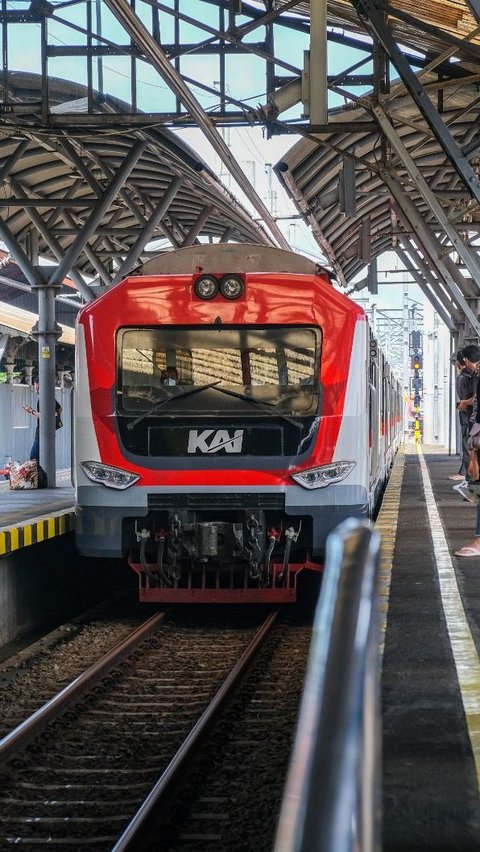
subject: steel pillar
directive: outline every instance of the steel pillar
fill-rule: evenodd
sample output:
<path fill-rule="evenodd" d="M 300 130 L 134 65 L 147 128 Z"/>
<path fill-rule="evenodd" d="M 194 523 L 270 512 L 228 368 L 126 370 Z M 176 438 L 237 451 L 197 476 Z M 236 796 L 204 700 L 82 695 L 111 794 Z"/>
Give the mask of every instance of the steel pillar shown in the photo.
<path fill-rule="evenodd" d="M 33 291 L 38 293 L 38 321 L 31 334 L 37 338 L 39 358 L 39 400 L 40 416 L 39 420 L 40 458 L 40 464 L 47 476 L 48 488 L 56 488 L 55 417 L 55 396 L 56 362 L 55 350 L 56 342 L 62 332 L 55 319 L 55 295 L 60 286 L 51 281 L 55 273 L 56 267 L 37 267 L 42 280 L 31 287 Z"/>

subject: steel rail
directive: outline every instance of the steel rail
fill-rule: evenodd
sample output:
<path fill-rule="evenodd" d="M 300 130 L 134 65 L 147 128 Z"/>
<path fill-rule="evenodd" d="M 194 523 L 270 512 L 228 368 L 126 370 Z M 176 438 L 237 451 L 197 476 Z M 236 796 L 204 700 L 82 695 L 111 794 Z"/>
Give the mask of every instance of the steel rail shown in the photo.
<path fill-rule="evenodd" d="M 73 703 L 98 680 L 135 649 L 138 644 L 152 635 L 165 618 L 165 611 L 157 613 L 141 625 L 102 657 L 94 663 L 50 700 L 0 740 L 0 767 L 20 749 L 24 747 L 42 732 L 49 723 L 53 721 Z"/>
<path fill-rule="evenodd" d="M 255 635 L 221 686 L 208 706 L 204 711 L 162 774 L 117 842 L 112 848 L 111 852 L 133 852 L 143 847 L 138 845 L 140 833 L 144 830 L 147 822 L 163 797 L 177 778 L 208 727 L 232 692 L 241 676 L 277 619 L 278 612 L 274 611 L 268 616 Z"/>

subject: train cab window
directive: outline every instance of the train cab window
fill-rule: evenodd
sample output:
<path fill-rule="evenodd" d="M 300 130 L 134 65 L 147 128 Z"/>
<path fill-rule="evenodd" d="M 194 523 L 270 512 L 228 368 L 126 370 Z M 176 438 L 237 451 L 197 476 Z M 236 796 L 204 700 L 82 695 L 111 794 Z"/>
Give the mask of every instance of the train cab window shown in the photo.
<path fill-rule="evenodd" d="M 222 413 L 244 411 L 254 415 L 251 402 L 263 403 L 256 412 L 264 415 L 267 406 L 289 415 L 309 416 L 317 413 L 319 402 L 319 363 L 321 339 L 320 329 L 301 327 L 246 326 L 236 327 L 204 327 L 120 329 L 117 339 L 118 367 L 118 409 L 125 414 L 147 410 L 158 404 L 158 413 L 163 414 L 175 404 L 185 413 L 216 410 Z M 175 378 L 166 388 L 163 378 L 167 373 Z"/>

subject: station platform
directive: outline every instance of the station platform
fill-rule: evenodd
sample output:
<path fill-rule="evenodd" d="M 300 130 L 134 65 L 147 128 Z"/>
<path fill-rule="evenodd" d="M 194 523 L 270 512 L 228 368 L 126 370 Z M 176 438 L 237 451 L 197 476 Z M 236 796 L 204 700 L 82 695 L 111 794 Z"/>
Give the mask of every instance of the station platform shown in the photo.
<path fill-rule="evenodd" d="M 75 520 L 74 511 L 74 490 L 70 482 L 70 471 L 62 471 L 57 474 L 57 488 L 41 490 L 10 490 L 8 480 L 0 481 L 0 556 L 4 556 L 23 548 L 64 534 L 74 529 Z"/>
<path fill-rule="evenodd" d="M 479 795 L 480 763 L 480 557 L 460 558 L 453 553 L 473 538 L 477 508 L 454 491 L 449 476 L 458 470 L 458 460 L 430 448 L 412 444 L 398 453 L 376 525 L 382 536 L 381 579 L 381 614 L 384 639 L 382 685 L 383 727 L 383 852 L 472 852 L 480 849 L 480 810 Z"/>

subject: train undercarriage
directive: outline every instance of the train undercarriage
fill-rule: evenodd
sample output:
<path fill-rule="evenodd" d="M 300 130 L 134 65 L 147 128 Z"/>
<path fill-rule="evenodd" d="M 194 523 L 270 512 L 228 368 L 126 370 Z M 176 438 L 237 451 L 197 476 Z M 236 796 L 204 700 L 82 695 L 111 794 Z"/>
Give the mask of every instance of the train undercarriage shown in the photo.
<path fill-rule="evenodd" d="M 273 516 L 261 509 L 246 509 L 240 512 L 211 513 L 188 509 L 179 509 L 134 521 L 129 537 L 133 545 L 130 549 L 129 564 L 138 575 L 140 602 L 292 602 L 296 600 L 297 577 L 304 568 L 319 571 L 323 568 L 320 563 L 312 561 L 308 546 L 310 518 L 303 519 Z"/>

